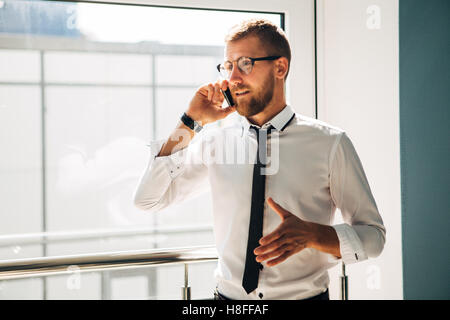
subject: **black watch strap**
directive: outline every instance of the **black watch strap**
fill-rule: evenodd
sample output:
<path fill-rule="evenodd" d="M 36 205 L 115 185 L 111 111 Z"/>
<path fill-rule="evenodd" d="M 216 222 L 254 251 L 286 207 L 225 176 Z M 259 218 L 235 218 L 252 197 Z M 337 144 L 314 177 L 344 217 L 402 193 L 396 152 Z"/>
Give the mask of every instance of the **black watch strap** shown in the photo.
<path fill-rule="evenodd" d="M 201 129 L 202 131 L 202 126 L 200 125 L 185 113 L 183 113 L 183 114 L 181 117 L 181 121 L 188 127 L 196 132 L 199 132 Z"/>

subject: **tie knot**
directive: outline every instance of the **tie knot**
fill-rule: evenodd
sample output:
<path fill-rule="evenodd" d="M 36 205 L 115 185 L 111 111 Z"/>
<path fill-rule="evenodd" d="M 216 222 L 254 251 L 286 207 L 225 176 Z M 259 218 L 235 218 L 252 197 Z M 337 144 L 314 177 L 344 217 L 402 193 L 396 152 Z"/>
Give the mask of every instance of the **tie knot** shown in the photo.
<path fill-rule="evenodd" d="M 267 131 L 267 134 L 271 134 L 269 133 L 274 129 L 276 129 L 272 126 L 274 125 L 267 126 L 269 127 L 262 129 L 264 128 L 258 128 L 257 126 L 251 125 L 250 128 L 254 130 L 255 130 L 255 131 L 258 135 L 260 131 Z"/>

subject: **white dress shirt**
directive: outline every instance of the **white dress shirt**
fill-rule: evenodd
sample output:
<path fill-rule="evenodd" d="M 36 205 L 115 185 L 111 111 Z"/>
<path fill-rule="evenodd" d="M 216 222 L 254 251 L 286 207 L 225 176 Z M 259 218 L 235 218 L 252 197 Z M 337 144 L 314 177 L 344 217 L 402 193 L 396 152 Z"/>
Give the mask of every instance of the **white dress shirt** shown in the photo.
<path fill-rule="evenodd" d="M 215 273 L 219 293 L 233 299 L 304 299 L 320 294 L 328 288 L 329 282 L 328 269 L 338 263 L 338 259 L 331 255 L 311 248 L 304 249 L 276 266 L 268 267 L 263 261 L 257 289 L 247 295 L 242 285 L 249 227 L 252 192 L 253 167 L 256 157 L 257 147 L 256 134 L 245 117 L 242 122 L 222 129 L 206 129 L 186 148 L 168 156 L 156 157 L 164 141 L 151 142 L 151 159 L 135 193 L 135 206 L 147 211 L 156 212 L 170 205 L 210 190 L 212 194 L 214 234 L 219 260 Z M 270 161 L 267 165 L 265 198 L 271 197 L 285 209 L 304 220 L 326 225 L 332 225 L 336 208 L 340 209 L 345 223 L 333 226 L 339 239 L 342 259 L 346 265 L 380 255 L 385 243 L 385 229 L 359 158 L 350 140 L 344 131 L 321 121 L 295 113 L 290 106 L 286 107 L 260 129 L 266 129 L 271 125 L 275 128 L 269 136 L 267 153 Z M 266 203 L 264 207 L 263 236 L 269 234 L 279 226 L 281 219 Z"/>

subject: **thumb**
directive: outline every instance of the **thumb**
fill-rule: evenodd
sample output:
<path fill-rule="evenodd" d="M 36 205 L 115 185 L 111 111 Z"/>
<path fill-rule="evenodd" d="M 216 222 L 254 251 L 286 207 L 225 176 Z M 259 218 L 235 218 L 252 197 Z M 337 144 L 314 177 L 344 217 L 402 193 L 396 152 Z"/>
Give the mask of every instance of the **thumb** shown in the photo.
<path fill-rule="evenodd" d="M 283 208 L 270 197 L 267 200 L 267 202 L 272 209 L 278 214 L 283 221 L 288 217 L 292 214 L 291 213 Z"/>

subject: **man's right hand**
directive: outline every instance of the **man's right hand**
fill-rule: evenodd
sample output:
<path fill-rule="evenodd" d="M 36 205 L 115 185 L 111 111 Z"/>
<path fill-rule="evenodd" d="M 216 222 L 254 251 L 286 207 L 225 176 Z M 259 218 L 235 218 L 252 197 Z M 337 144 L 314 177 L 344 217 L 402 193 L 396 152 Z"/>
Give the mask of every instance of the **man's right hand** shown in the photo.
<path fill-rule="evenodd" d="M 199 88 L 192 99 L 186 114 L 202 126 L 206 124 L 211 123 L 224 118 L 236 110 L 235 106 L 222 108 L 224 97 L 220 90 L 221 89 L 225 91 L 228 86 L 228 81 L 224 80 L 224 81 L 206 85 Z M 157 156 L 166 156 L 184 148 L 188 145 L 194 136 L 195 133 L 180 121 L 177 127 L 164 144 Z"/>
<path fill-rule="evenodd" d="M 228 88 L 228 83 L 227 79 L 222 81 L 219 81 L 214 84 L 210 83 L 199 88 L 192 99 L 186 112 L 186 114 L 201 125 L 203 126 L 206 124 L 211 123 L 224 118 L 236 110 L 235 106 L 229 106 L 225 108 L 222 108 L 224 97 L 220 89 L 224 91 Z"/>

